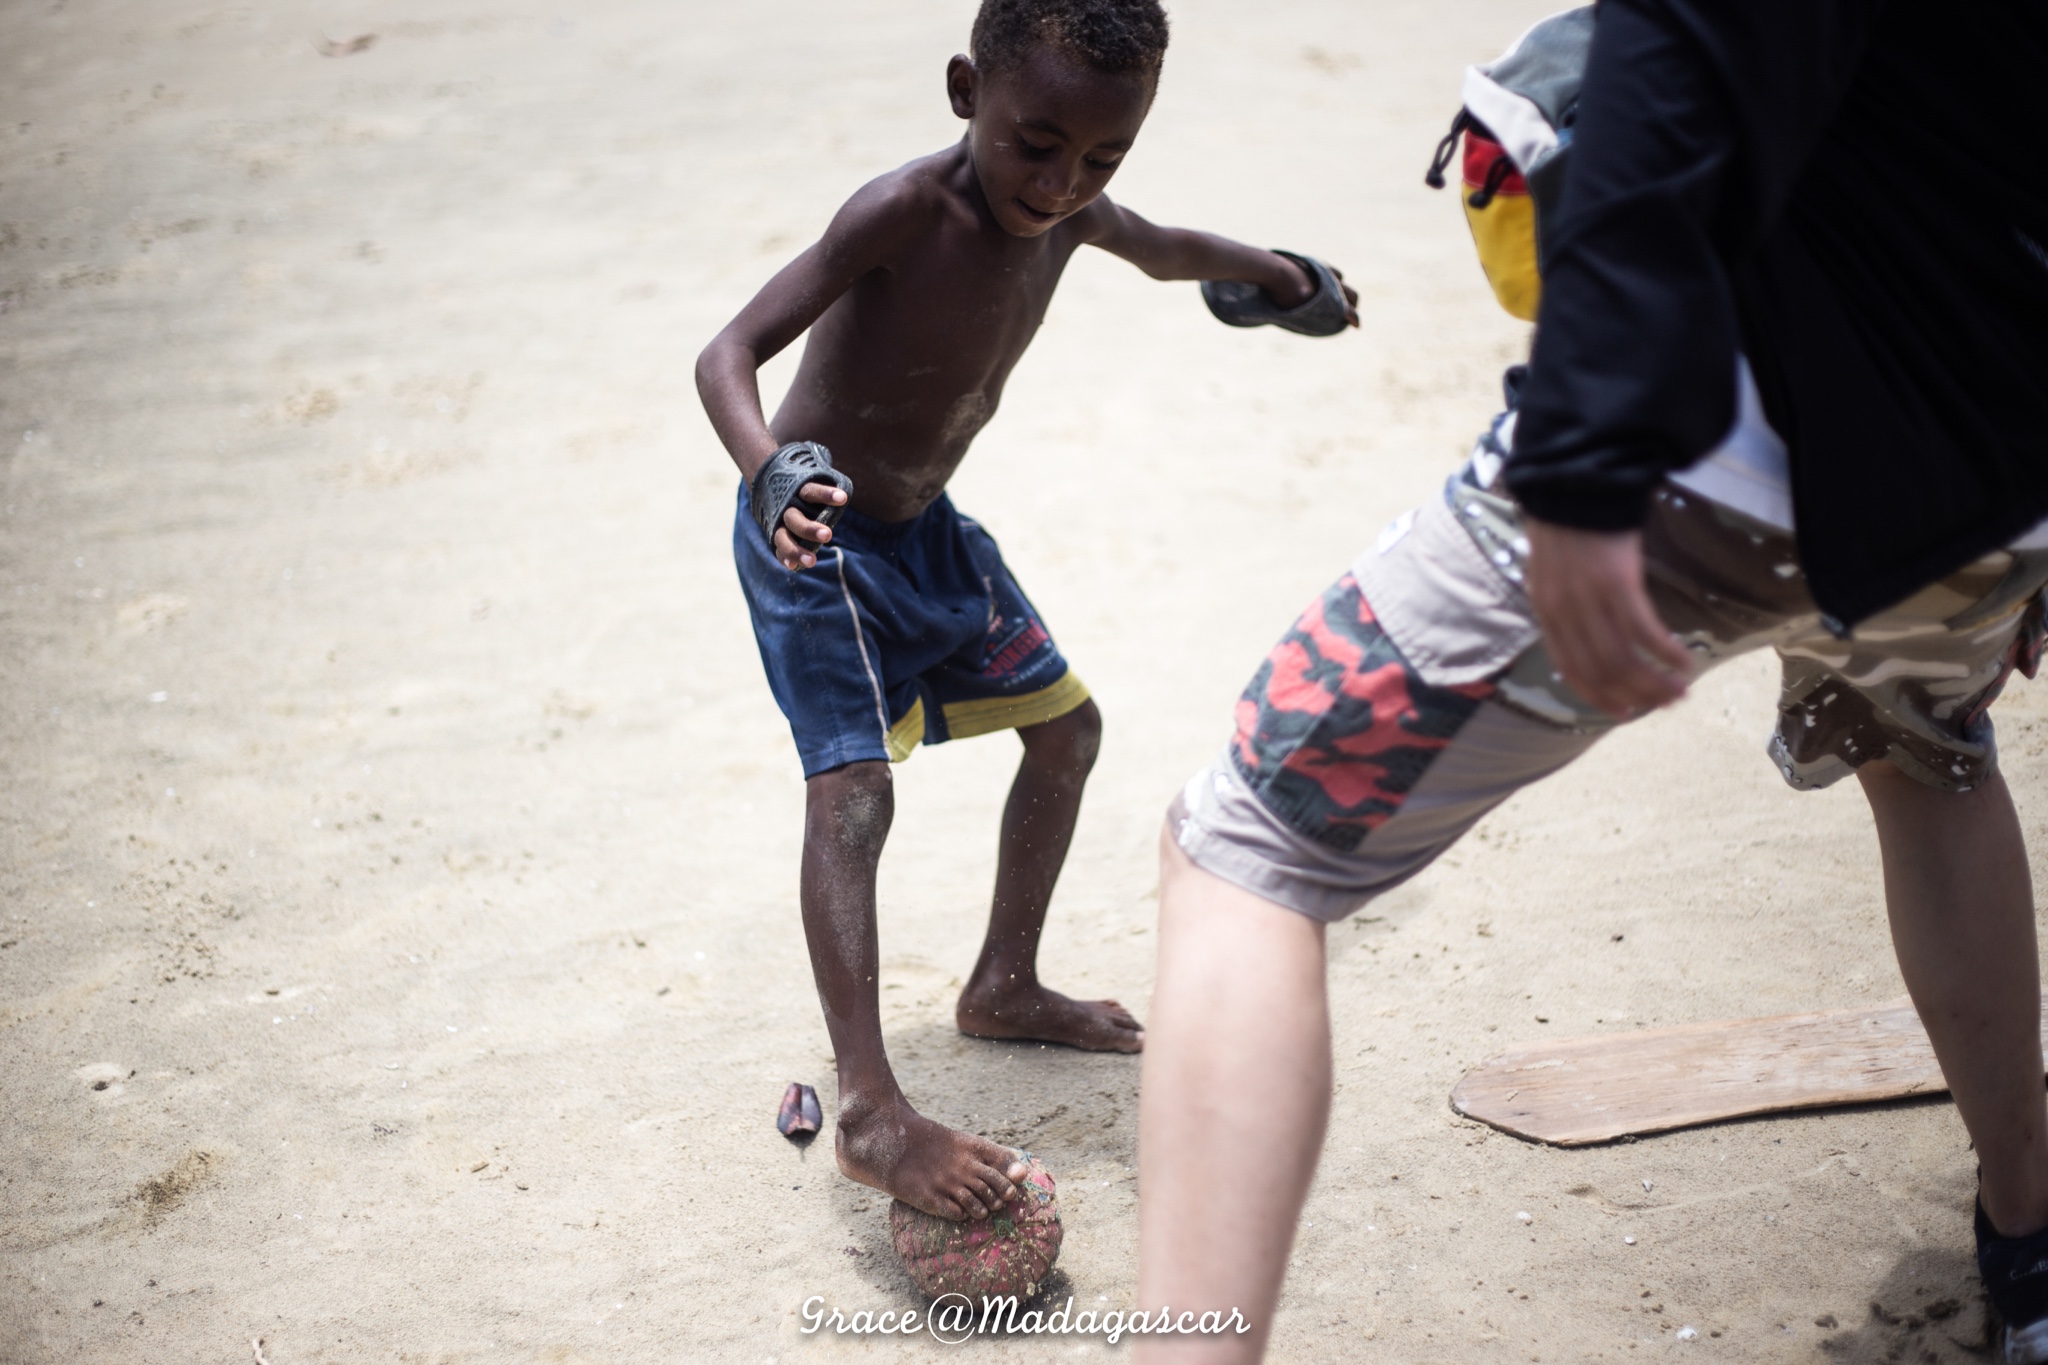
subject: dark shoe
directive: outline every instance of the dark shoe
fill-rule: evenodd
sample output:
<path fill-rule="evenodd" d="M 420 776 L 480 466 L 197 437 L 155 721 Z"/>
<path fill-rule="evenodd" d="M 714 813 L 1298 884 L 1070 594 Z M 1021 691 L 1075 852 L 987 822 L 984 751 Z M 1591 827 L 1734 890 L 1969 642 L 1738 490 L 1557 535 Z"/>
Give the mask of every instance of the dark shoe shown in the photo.
<path fill-rule="evenodd" d="M 1341 334 L 1348 328 L 1350 307 L 1336 273 L 1322 261 L 1275 248 L 1275 252 L 1303 269 L 1317 288 L 1308 300 L 1292 309 L 1282 308 L 1256 284 L 1242 281 L 1204 281 L 1201 286 L 1202 296 L 1216 318 L 1237 328 L 1271 324 L 1306 336 L 1323 337 Z"/>
<path fill-rule="evenodd" d="M 1987 1294 L 2004 1323 L 2000 1339 L 2002 1360 L 2008 1365 L 2048 1365 L 2048 1227 L 2020 1237 L 2008 1238 L 1998 1235 L 1979 1202 L 1974 1216 L 1978 1266 Z"/>

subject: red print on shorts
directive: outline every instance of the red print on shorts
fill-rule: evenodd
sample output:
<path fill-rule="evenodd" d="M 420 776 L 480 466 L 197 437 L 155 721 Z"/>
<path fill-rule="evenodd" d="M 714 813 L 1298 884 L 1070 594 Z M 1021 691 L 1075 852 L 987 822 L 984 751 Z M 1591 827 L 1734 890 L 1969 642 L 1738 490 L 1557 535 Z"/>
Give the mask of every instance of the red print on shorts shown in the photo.
<path fill-rule="evenodd" d="M 1237 704 L 1234 758 L 1239 772 L 1268 809 L 1305 837 L 1348 853 L 1397 812 L 1424 771 L 1495 688 L 1487 682 L 1437 688 L 1420 678 L 1379 626 L 1353 577 L 1348 573 L 1314 602 L 1275 647 Z"/>

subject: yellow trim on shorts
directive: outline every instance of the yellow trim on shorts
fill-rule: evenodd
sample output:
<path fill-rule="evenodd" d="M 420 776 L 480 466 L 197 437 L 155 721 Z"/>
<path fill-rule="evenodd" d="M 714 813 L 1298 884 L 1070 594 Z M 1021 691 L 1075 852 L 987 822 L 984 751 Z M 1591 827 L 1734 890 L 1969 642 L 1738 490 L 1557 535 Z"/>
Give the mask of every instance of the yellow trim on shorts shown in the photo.
<path fill-rule="evenodd" d="M 921 696 L 917 696 L 904 716 L 892 725 L 885 734 L 885 742 L 891 763 L 899 763 L 907 760 L 922 741 L 925 730 L 925 715 Z"/>
<path fill-rule="evenodd" d="M 1055 719 L 1077 708 L 1090 698 L 1089 689 L 1070 668 L 1059 681 L 1044 689 L 1019 696 L 988 698 L 944 704 L 943 711 L 949 738 L 963 738 L 1039 724 Z"/>

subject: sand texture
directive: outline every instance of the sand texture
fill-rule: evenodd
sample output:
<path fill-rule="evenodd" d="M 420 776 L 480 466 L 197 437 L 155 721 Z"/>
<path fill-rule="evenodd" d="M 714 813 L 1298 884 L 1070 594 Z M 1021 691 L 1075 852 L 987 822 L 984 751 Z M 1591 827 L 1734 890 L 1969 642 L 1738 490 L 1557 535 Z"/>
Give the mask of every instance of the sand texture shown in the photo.
<path fill-rule="evenodd" d="M 864 179 L 957 137 L 940 81 L 971 20 L 970 0 L 534 4 L 25 0 L 0 8 L 0 1349 L 0 1362 L 237 1362 L 418 1363 L 1100 1358 L 1100 1340 L 874 1341 L 802 1335 L 797 1309 L 813 1293 L 849 1309 L 910 1306 L 880 1199 L 772 1126 L 786 1083 L 809 1081 L 833 1114 L 832 1068 L 796 916 L 799 768 L 763 679 L 729 558 L 733 473 L 699 411 L 688 373 L 698 348 Z M 1274 1354 L 1281 1361 L 1967 1361 L 1984 1328 L 1970 1272 L 1971 1152 L 1945 1100 L 1750 1122 L 1571 1152 L 1529 1145 L 1455 1116 L 1447 1096 L 1474 1062 L 1541 1037 L 1880 1004 L 1903 994 L 1886 939 L 1870 822 L 1854 789 L 1794 796 L 1764 760 L 1774 665 L 1751 658 L 1499 811 L 1442 864 L 1331 936 L 1338 1088 L 1327 1158 L 1300 1238 Z M 1049 982 L 1145 1008 L 1151 976 L 1157 822 L 1175 786 L 1220 748 L 1236 694 L 1278 632 L 1390 518 L 1433 492 L 1489 416 L 1527 333 L 1492 304 L 1454 200 L 1420 183 L 1468 62 L 1489 58 L 1549 5 L 1521 0 L 1184 0 L 1154 117 L 1112 192 L 1151 217 L 1326 255 L 1359 287 L 1364 331 L 1328 342 L 1215 325 L 1191 285 L 1159 285 L 1099 253 L 1080 258 L 953 493 L 993 534 L 1105 711 L 1106 743 L 1044 945 Z M 962 1039 L 951 1006 L 980 937 L 1014 740 L 1002 735 L 921 752 L 901 770 L 881 925 L 888 1040 L 909 1093 L 934 1116 L 1033 1150 L 1060 1179 L 1065 1294 L 1123 1308 L 1135 1294 L 1135 1059 Z M 2000 711 L 2006 757 L 2036 849 L 2046 849 L 2041 689 L 2017 686 Z"/>

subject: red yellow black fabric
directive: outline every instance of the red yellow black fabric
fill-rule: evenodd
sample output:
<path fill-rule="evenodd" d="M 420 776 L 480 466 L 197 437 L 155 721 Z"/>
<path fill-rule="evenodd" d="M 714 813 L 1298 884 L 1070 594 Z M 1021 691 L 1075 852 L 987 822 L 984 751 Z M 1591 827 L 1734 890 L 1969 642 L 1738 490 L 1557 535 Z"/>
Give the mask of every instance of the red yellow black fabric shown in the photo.
<path fill-rule="evenodd" d="M 1464 135 L 1461 200 L 1483 269 L 1499 303 L 1510 314 L 1525 321 L 1535 321 L 1541 294 L 1541 281 L 1537 266 L 1535 207 L 1524 178 L 1498 143 L 1477 129 L 1468 129 Z"/>

